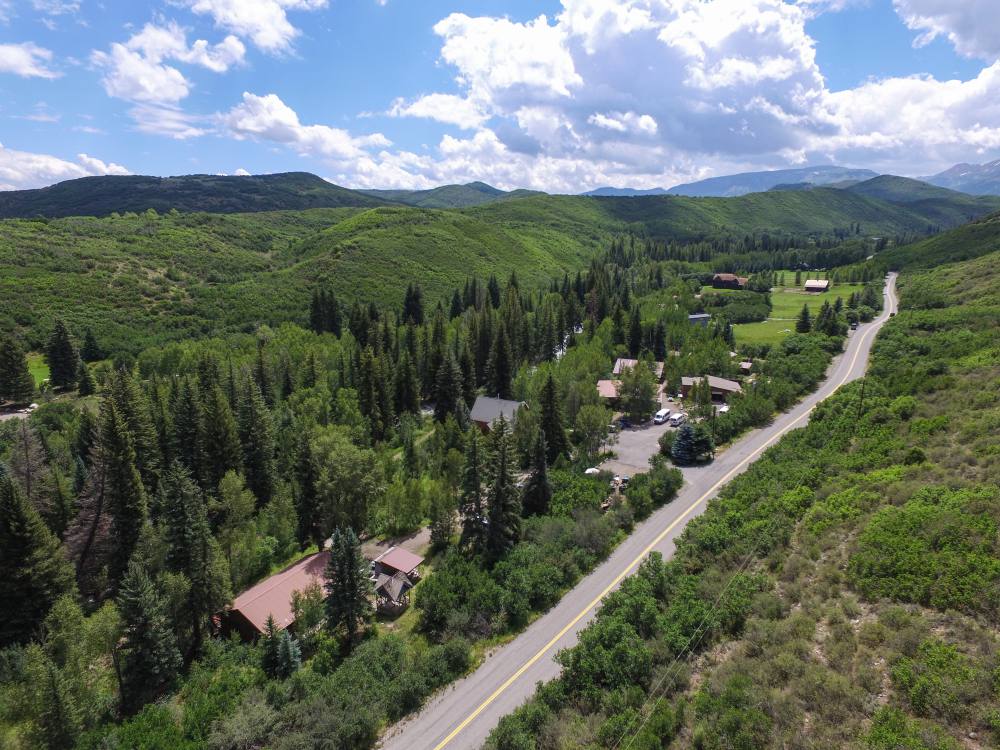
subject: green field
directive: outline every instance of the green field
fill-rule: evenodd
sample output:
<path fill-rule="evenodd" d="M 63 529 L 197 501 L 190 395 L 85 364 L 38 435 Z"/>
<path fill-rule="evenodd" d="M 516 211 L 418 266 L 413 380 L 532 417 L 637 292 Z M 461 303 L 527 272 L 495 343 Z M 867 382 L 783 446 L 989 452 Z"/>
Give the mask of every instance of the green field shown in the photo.
<path fill-rule="evenodd" d="M 814 318 L 825 300 L 833 304 L 838 296 L 845 300 L 854 292 L 860 293 L 863 289 L 863 284 L 837 284 L 829 292 L 819 293 L 806 293 L 793 287 L 785 287 L 778 291 L 771 291 L 772 311 L 767 321 L 733 325 L 737 344 L 775 344 L 794 331 L 795 323 L 804 303 L 808 305 Z M 786 272 L 786 281 L 794 280 L 794 272 Z M 705 287 L 703 291 L 720 291 Z"/>
<path fill-rule="evenodd" d="M 31 373 L 35 381 L 36 387 L 40 385 L 44 380 L 49 379 L 50 373 L 49 368 L 43 355 L 39 353 L 32 353 L 27 356 L 28 366 Z"/>

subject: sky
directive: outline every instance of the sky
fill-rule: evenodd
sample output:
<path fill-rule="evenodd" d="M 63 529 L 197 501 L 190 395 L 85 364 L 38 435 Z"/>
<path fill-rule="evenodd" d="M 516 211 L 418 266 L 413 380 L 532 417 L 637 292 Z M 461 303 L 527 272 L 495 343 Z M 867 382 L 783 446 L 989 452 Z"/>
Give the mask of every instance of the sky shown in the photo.
<path fill-rule="evenodd" d="M 232 174 L 308 171 L 349 188 L 419 188 L 481 180 L 500 187 L 576 193 L 602 186 L 656 188 L 733 172 L 832 163 L 912 176 L 933 174 L 959 162 L 986 162 L 1000 157 L 1000 15 L 992 0 L 342 0 L 0 0 L 0 190 L 34 188 L 77 177 L 106 174 Z"/>

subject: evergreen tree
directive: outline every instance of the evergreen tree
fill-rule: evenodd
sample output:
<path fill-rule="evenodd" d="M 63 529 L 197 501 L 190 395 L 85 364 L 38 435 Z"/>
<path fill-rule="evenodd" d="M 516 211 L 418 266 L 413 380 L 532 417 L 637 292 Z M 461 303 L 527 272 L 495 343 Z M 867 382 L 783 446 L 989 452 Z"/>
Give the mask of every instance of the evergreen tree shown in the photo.
<path fill-rule="evenodd" d="M 300 545 L 303 549 L 311 542 L 322 548 L 323 540 L 323 514 L 317 491 L 318 471 L 311 444 L 309 430 L 303 430 L 299 436 L 294 474 L 294 493 L 298 525 L 297 536 Z"/>
<path fill-rule="evenodd" d="M 513 394 L 512 384 L 514 365 L 509 338 L 505 327 L 500 324 L 490 355 L 488 369 L 488 395 L 503 399 L 513 399 Z"/>
<path fill-rule="evenodd" d="M 809 333 L 812 329 L 811 315 L 807 304 L 804 304 L 802 309 L 797 317 L 795 329 L 797 333 Z"/>
<path fill-rule="evenodd" d="M 0 342 L 0 401 L 7 400 L 20 404 L 30 402 L 34 394 L 35 387 L 34 380 L 30 372 L 25 354 L 16 340 L 11 337 L 4 337 Z"/>
<path fill-rule="evenodd" d="M 182 662 L 174 633 L 171 628 L 164 597 L 154 584 L 141 560 L 132 560 L 122 582 L 118 600 L 123 626 L 123 638 L 116 651 L 116 661 L 120 676 L 122 713 L 134 714 L 145 704 L 159 697 L 175 684 Z"/>
<path fill-rule="evenodd" d="M 447 352 L 441 362 L 437 375 L 435 387 L 435 406 L 434 415 L 435 421 L 442 422 L 448 415 L 452 415 L 461 426 L 467 422 L 467 416 L 463 392 L 463 377 L 458 364 L 450 352 Z"/>
<path fill-rule="evenodd" d="M 226 604 L 232 596 L 229 587 L 229 571 L 209 527 L 206 504 L 200 491 L 183 466 L 176 462 L 165 474 L 161 485 L 166 529 L 166 566 L 172 571 L 183 575 L 189 582 L 186 613 L 190 635 L 187 651 L 189 661 L 199 652 L 209 618 Z M 175 613 L 175 619 L 183 620 L 179 613 Z"/>
<path fill-rule="evenodd" d="M 641 316 L 639 306 L 635 305 L 632 309 L 629 325 L 628 338 L 628 346 L 631 357 L 638 357 L 642 347 L 643 334 L 641 320 Z"/>
<path fill-rule="evenodd" d="M 51 750 L 63 750 L 76 746 L 82 730 L 82 717 L 78 703 L 68 681 L 53 661 L 45 656 L 41 666 L 42 674 L 35 674 L 31 676 L 35 688 L 38 712 L 35 718 L 36 729 L 32 733 L 41 746 Z"/>
<path fill-rule="evenodd" d="M 268 614 L 265 625 L 265 630 L 260 640 L 261 652 L 261 668 L 268 677 L 275 678 L 278 671 L 280 641 L 279 637 L 279 633 L 272 614 Z"/>
<path fill-rule="evenodd" d="M 430 517 L 431 521 L 430 530 L 431 543 L 434 548 L 440 550 L 445 549 L 450 543 L 455 530 L 455 509 L 452 494 L 440 488 L 432 495 L 430 507 Z"/>
<path fill-rule="evenodd" d="M 10 477 L 0 476 L 0 572 L 0 599 L 5 609 L 0 620 L 0 648 L 29 640 L 57 598 L 73 591 L 73 571 L 58 540 L 47 527 L 37 512 L 26 500 Z"/>
<path fill-rule="evenodd" d="M 420 388 L 415 367 L 409 352 L 404 350 L 401 354 L 396 369 L 395 394 L 395 409 L 398 415 L 419 413 L 420 405 Z"/>
<path fill-rule="evenodd" d="M 693 448 L 696 459 L 700 459 L 713 456 L 715 452 L 715 443 L 713 435 L 708 426 L 704 423 L 699 423 L 693 426 Z"/>
<path fill-rule="evenodd" d="M 219 386 L 214 386 L 204 397 L 204 477 L 207 491 L 215 493 L 222 478 L 230 469 L 241 473 L 243 450 L 236 421 L 227 399 Z"/>
<path fill-rule="evenodd" d="M 337 528 L 332 535 L 329 562 L 325 571 L 325 580 L 327 627 L 330 631 L 335 631 L 341 627 L 346 631 L 348 643 L 353 645 L 360 629 L 366 624 L 372 613 L 371 598 L 373 594 L 368 564 L 362 555 L 359 542 L 353 530 Z"/>
<path fill-rule="evenodd" d="M 560 455 L 570 456 L 570 444 L 563 423 L 562 409 L 561 402 L 554 376 L 550 372 L 540 393 L 539 398 L 541 410 L 540 421 L 540 427 L 544 433 L 547 446 L 547 461 L 553 464 Z"/>
<path fill-rule="evenodd" d="M 104 358 L 104 354 L 96 339 L 92 330 L 88 327 L 85 332 L 84 342 L 80 352 L 81 359 L 86 362 L 93 362 L 98 361 Z"/>
<path fill-rule="evenodd" d="M 287 629 L 281 631 L 278 637 L 278 648 L 276 669 L 274 676 L 280 679 L 286 679 L 296 672 L 301 666 L 301 650 L 299 644 L 290 634 Z"/>
<path fill-rule="evenodd" d="M 449 318 L 454 319 L 460 316 L 464 310 L 462 298 L 457 288 L 453 291 L 453 296 L 451 302 Z"/>
<path fill-rule="evenodd" d="M 410 284 L 407 288 L 404 300 L 402 315 L 402 323 L 411 323 L 418 326 L 423 325 L 424 321 L 423 299 L 422 292 L 418 284 Z"/>
<path fill-rule="evenodd" d="M 77 376 L 78 390 L 80 396 L 86 396 L 93 395 L 96 391 L 96 383 L 90 369 L 85 360 L 81 358 Z"/>
<path fill-rule="evenodd" d="M 57 388 L 68 388 L 75 385 L 78 368 L 79 355 L 66 326 L 62 320 L 57 320 L 46 347 L 46 358 L 50 371 L 50 383 Z"/>
<path fill-rule="evenodd" d="M 513 461 L 510 431 L 505 419 L 502 415 L 494 425 L 491 435 L 493 462 L 491 481 L 487 496 L 488 522 L 486 545 L 486 555 L 494 563 L 504 555 L 519 541 L 521 529 L 521 503 L 519 493 L 513 478 Z"/>
<path fill-rule="evenodd" d="M 102 404 L 98 431 L 89 462 L 90 468 L 84 488 L 78 501 L 78 513 L 66 536 L 71 557 L 76 564 L 78 577 L 91 591 L 103 568 L 107 568 L 110 588 L 115 588 L 131 557 L 147 519 L 147 496 L 137 468 L 131 435 L 114 402 L 109 399 Z"/>
<path fill-rule="evenodd" d="M 180 380 L 173 406 L 172 433 L 172 454 L 204 488 L 209 489 L 205 477 L 205 431 L 204 418 L 200 397 L 193 382 L 186 377 Z"/>
<path fill-rule="evenodd" d="M 240 434 L 246 483 L 257 499 L 260 506 L 266 505 L 272 498 L 275 484 L 274 470 L 275 439 L 271 418 L 261 393 L 255 382 L 249 381 L 247 385 L 247 392 L 240 405 Z"/>
<path fill-rule="evenodd" d="M 685 423 L 679 429 L 671 447 L 671 457 L 674 463 L 680 465 L 689 465 L 694 463 L 697 457 L 694 433 L 690 424 Z"/>
<path fill-rule="evenodd" d="M 483 492 L 483 454 L 478 427 L 469 430 L 465 451 L 465 459 L 461 489 L 460 504 L 460 512 L 462 516 L 462 527 L 461 543 L 477 555 L 485 552 L 487 520 Z"/>
<path fill-rule="evenodd" d="M 254 379 L 268 407 L 273 406 L 275 400 L 272 376 L 264 354 L 264 343 L 259 341 L 257 349 L 257 357 L 253 373 Z"/>
<path fill-rule="evenodd" d="M 553 493 L 552 487 L 548 474 L 547 449 L 544 430 L 539 430 L 534 450 L 531 472 L 524 489 L 523 504 L 524 515 L 543 515 L 548 513 Z"/>
<path fill-rule="evenodd" d="M 110 379 L 108 392 L 130 435 L 135 457 L 135 462 L 148 492 L 155 488 L 161 463 L 159 440 L 152 416 L 149 399 L 129 371 L 122 368 L 115 372 Z"/>

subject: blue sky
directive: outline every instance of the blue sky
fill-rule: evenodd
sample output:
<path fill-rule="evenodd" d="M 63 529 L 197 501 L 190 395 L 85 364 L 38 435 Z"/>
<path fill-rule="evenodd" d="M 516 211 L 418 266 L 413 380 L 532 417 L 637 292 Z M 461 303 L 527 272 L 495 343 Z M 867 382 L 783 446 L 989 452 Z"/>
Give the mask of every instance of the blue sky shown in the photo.
<path fill-rule="evenodd" d="M 0 0 L 0 188 L 35 187 L 86 174 L 159 174 L 311 171 L 340 184 L 361 187 L 418 187 L 480 179 L 499 185 L 573 193 L 602 185 L 662 186 L 732 171 L 834 162 L 902 174 L 930 174 L 959 161 L 986 161 L 1000 157 L 1000 24 L 991 0 L 568 0 L 557 2 L 394 0 L 176 0 L 137 2 L 116 0 Z"/>

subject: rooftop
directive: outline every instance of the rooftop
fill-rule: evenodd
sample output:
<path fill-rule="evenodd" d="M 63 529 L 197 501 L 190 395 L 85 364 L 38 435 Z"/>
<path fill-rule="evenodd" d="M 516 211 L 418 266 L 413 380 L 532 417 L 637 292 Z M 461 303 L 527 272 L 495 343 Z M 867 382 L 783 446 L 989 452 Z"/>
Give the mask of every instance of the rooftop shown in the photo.
<path fill-rule="evenodd" d="M 238 612 L 260 632 L 264 632 L 268 615 L 272 615 L 278 629 L 284 629 L 294 622 L 291 600 L 294 592 L 304 590 L 314 583 L 324 584 L 324 571 L 331 553 L 326 549 L 307 557 L 278 573 L 269 577 L 240 594 L 232 603 L 232 610 Z"/>
<path fill-rule="evenodd" d="M 423 563 L 424 558 L 409 551 L 401 547 L 393 547 L 377 557 L 373 562 L 378 563 L 385 568 L 389 568 L 404 573 L 409 573 L 419 567 Z"/>
<path fill-rule="evenodd" d="M 520 407 L 523 406 L 523 402 L 480 396 L 476 400 L 470 414 L 472 421 L 489 425 L 503 416 L 506 420 L 511 421 Z"/>
<path fill-rule="evenodd" d="M 620 375 L 624 370 L 634 368 L 639 364 L 639 360 L 626 358 L 618 358 L 615 363 L 612 374 L 615 375 Z M 654 362 L 654 371 L 657 377 L 662 376 L 664 366 L 663 362 Z"/>
<path fill-rule="evenodd" d="M 697 378 L 686 376 L 682 377 L 682 385 L 690 387 L 700 380 L 707 379 L 711 389 L 733 392 L 741 392 L 741 386 L 738 382 L 711 375 L 702 377 Z"/>

